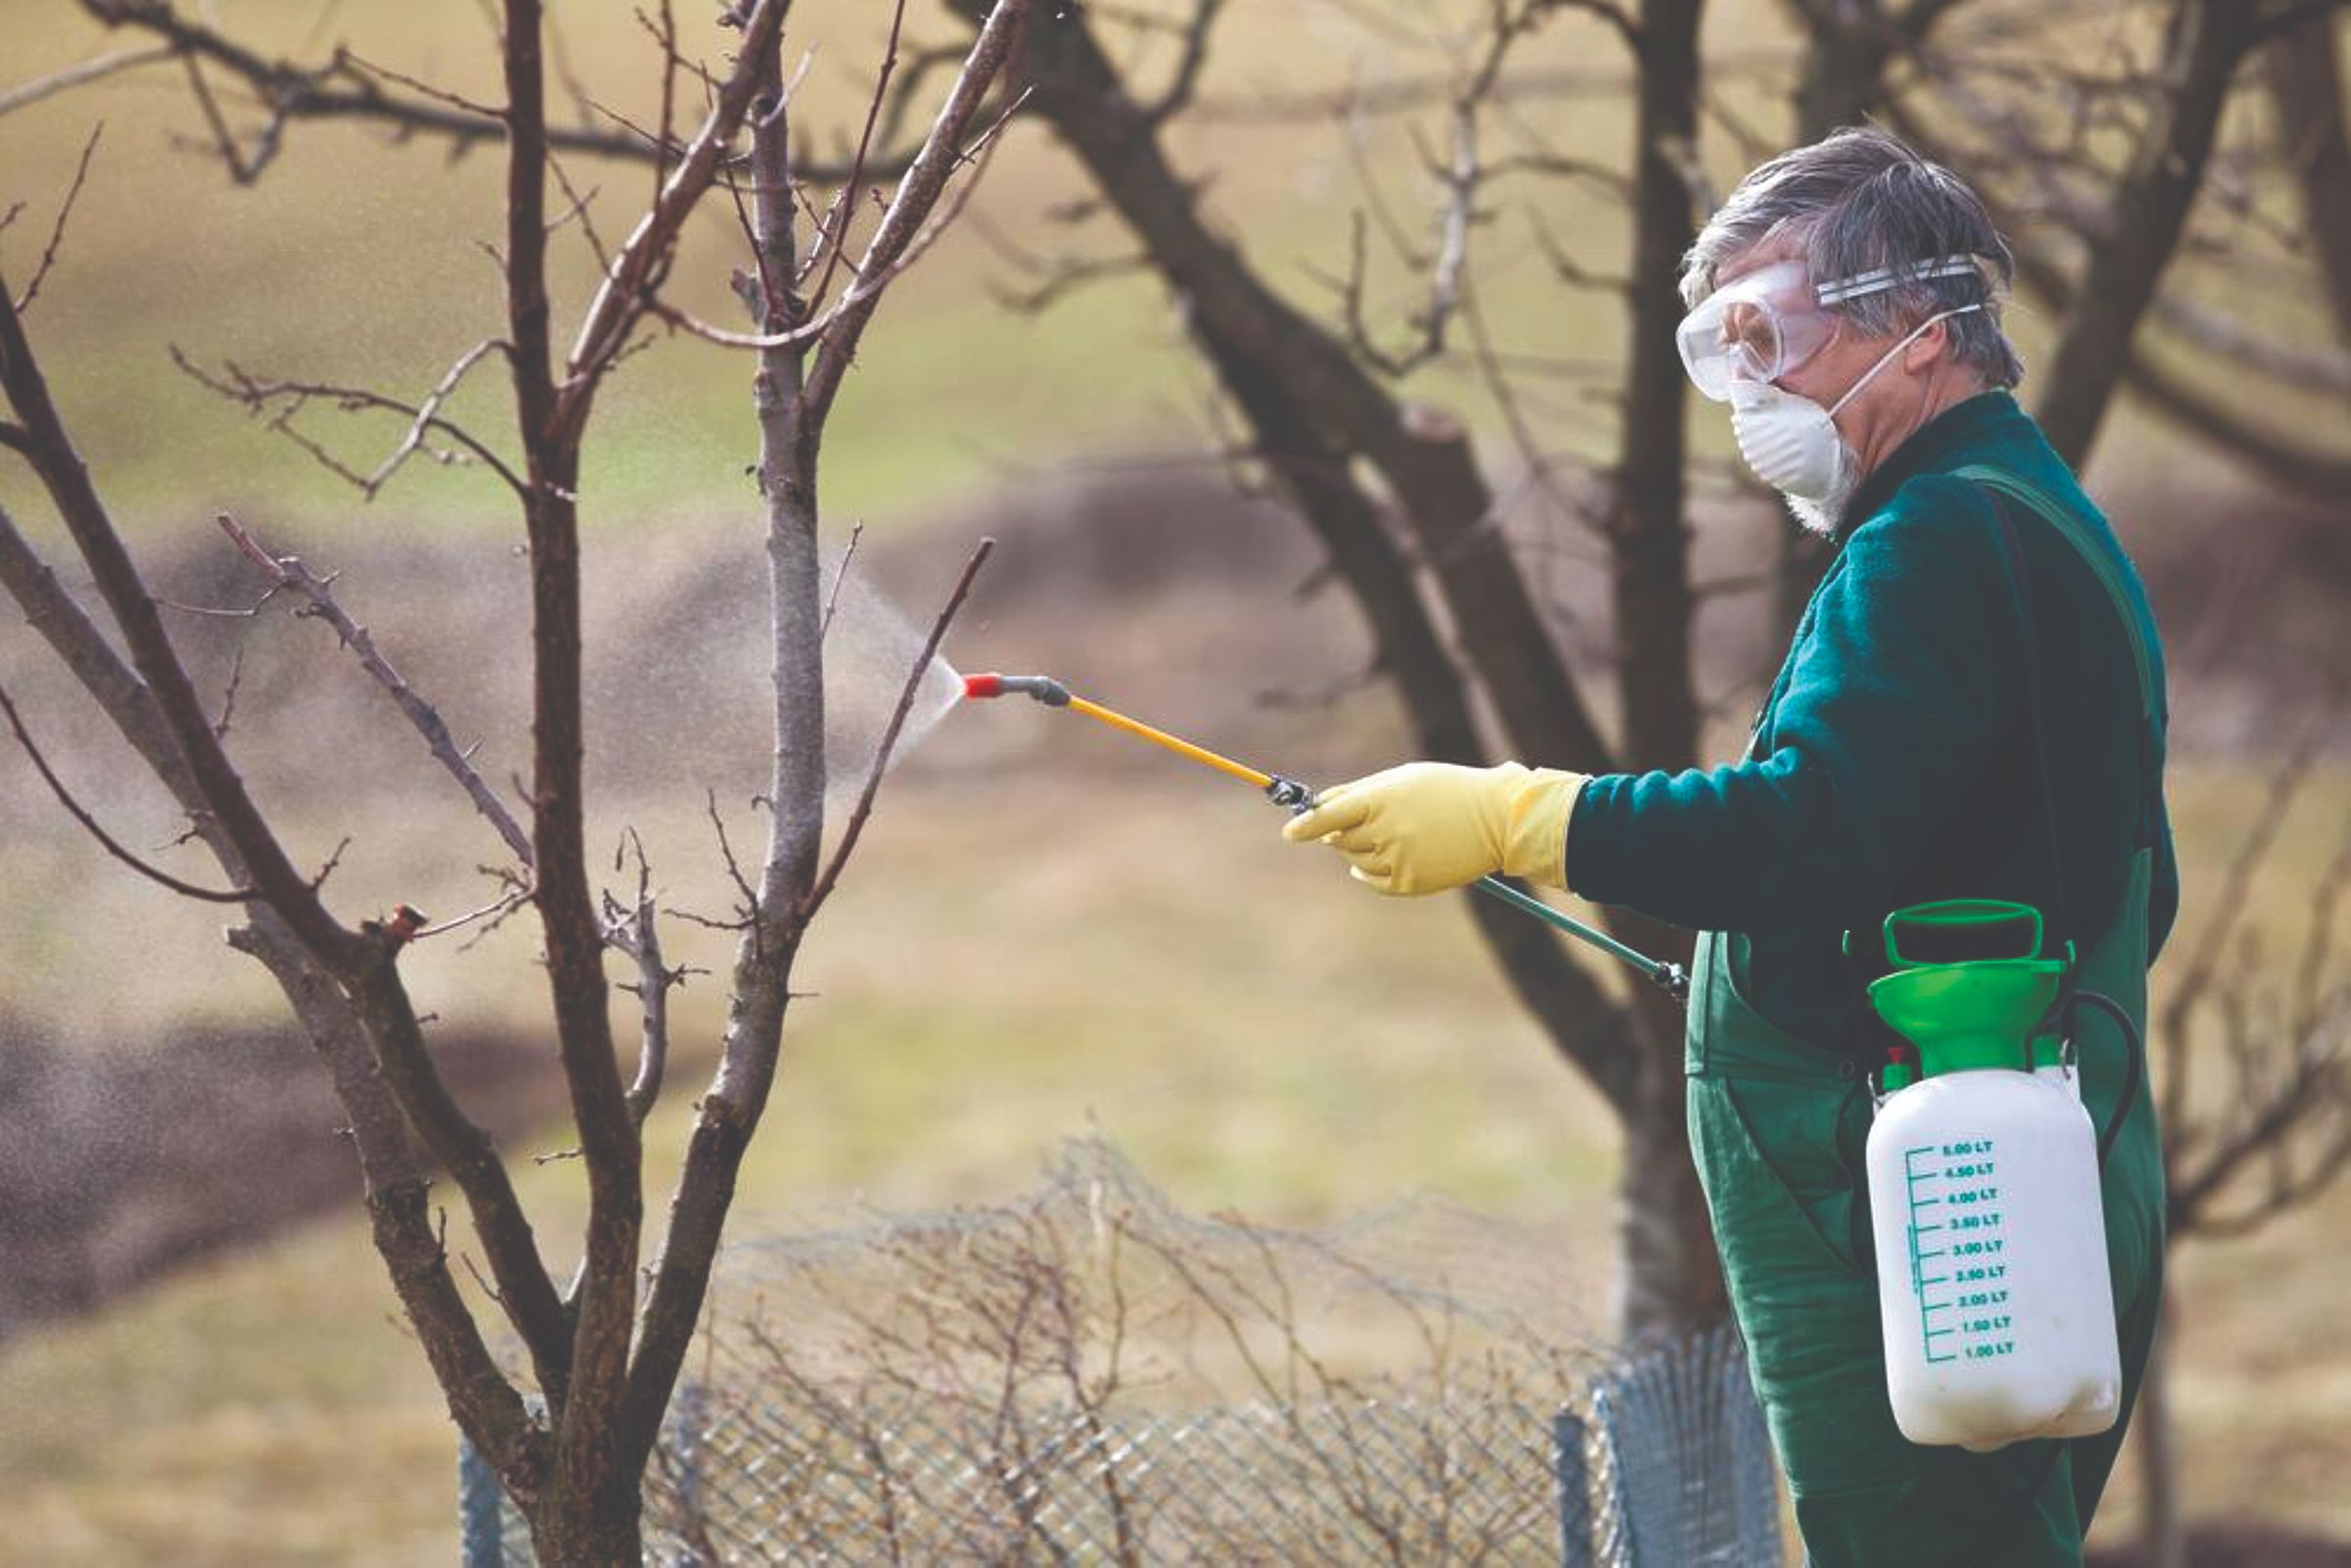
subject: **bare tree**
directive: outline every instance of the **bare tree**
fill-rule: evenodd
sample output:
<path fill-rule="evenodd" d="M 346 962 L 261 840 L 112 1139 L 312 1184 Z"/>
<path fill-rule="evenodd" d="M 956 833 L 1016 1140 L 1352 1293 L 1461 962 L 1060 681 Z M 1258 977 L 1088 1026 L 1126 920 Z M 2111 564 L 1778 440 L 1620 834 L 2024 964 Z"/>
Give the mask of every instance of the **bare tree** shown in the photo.
<path fill-rule="evenodd" d="M 350 923 L 330 909 L 320 872 L 301 869 L 239 772 L 53 399 L 24 317 L 57 252 L 65 214 L 24 294 L 0 287 L 0 444 L 31 468 L 72 539 L 127 658 L 9 518 L 0 514 L 0 577 L 54 652 L 179 803 L 227 879 L 225 887 L 188 882 L 128 850 L 73 797 L 1 689 L 0 711 L 61 804 L 110 854 L 183 896 L 244 906 L 248 924 L 230 941 L 267 965 L 327 1063 L 350 1114 L 379 1253 L 457 1423 L 527 1516 L 543 1562 L 642 1561 L 640 1482 L 697 1317 L 740 1164 L 771 1091 L 796 948 L 853 851 L 897 725 L 828 859 L 824 843 L 817 463 L 827 422 L 862 334 L 891 280 L 915 261 L 971 185 L 948 186 L 994 137 L 983 108 L 1027 12 L 1026 0 L 996 0 L 861 243 L 855 238 L 872 175 L 861 152 L 801 245 L 803 179 L 792 157 L 782 45 L 789 0 L 750 0 L 723 19 L 742 38 L 723 76 L 686 59 L 667 6 L 649 24 L 662 51 L 664 121 L 629 152 L 654 165 L 656 193 L 618 246 L 604 251 L 578 196 L 555 212 L 543 43 L 539 0 L 505 0 L 502 28 L 504 102 L 481 107 L 405 78 L 395 108 L 380 71 L 338 56 L 316 72 L 269 64 L 158 3 L 92 3 L 93 14 L 156 31 L 182 67 L 222 162 L 240 182 L 262 174 L 289 120 L 318 114 L 390 116 L 412 127 L 505 147 L 504 335 L 466 351 L 425 399 L 184 367 L 275 424 L 370 496 L 419 451 L 461 452 L 502 479 L 521 513 L 530 555 L 533 748 L 526 833 L 455 747 L 435 713 L 347 617 L 334 623 L 498 828 L 514 857 L 513 891 L 480 916 L 530 904 L 541 926 L 551 1012 L 590 1198 L 579 1271 L 558 1286 L 497 1149 L 444 1085 L 399 971 L 404 950 L 476 917 L 436 927 L 403 904 L 387 919 Z M 579 473 L 596 398 L 610 371 L 653 331 L 684 332 L 753 352 L 773 614 L 771 835 L 754 882 L 742 875 L 729 1022 L 674 1191 L 667 1236 L 643 1284 L 643 1122 L 668 1052 L 665 995 L 681 974 L 664 966 L 643 864 L 635 902 L 600 909 L 584 843 Z M 752 211 L 747 334 L 696 321 L 661 299 L 683 226 L 701 201 L 746 174 Z M 426 1187 L 436 1166 L 462 1195 L 504 1326 L 519 1342 L 527 1375 L 504 1367 L 458 1289 Z M 293 425 L 294 414 L 316 404 L 397 412 L 407 431 L 389 457 L 363 474 Z M 574 216 L 603 269 L 567 351 L 558 348 L 547 282 L 551 233 Z M 446 405 L 468 370 L 496 357 L 510 371 L 515 421 L 508 448 L 459 425 Z M 646 1025 L 637 1080 L 625 1085 L 607 1013 L 606 948 L 633 958 Z M 271 584 L 336 620 L 325 582 L 224 522 Z M 246 81 L 264 116 L 257 135 L 234 127 L 204 75 L 208 63 Z M 705 90 L 707 107 L 689 132 L 672 124 L 681 77 Z M 931 637 L 935 649 L 978 558 Z M 903 722 L 928 647 L 899 703 Z"/>
<path fill-rule="evenodd" d="M 2161 1085 L 2168 1232 L 2177 1241 L 2226 1241 L 2248 1236 L 2318 1198 L 2351 1166 L 2351 952 L 2339 921 L 2351 886 L 2351 832 L 2308 886 L 2308 904 L 2285 952 L 2268 952 L 2248 920 L 2255 880 L 2274 865 L 2279 833 L 2309 776 L 2327 726 L 2317 726 L 2278 774 L 2209 908 L 2213 909 L 2156 1021 L 2154 1051 Z M 2137 1416 L 2144 1490 L 2142 1536 L 2146 1557 L 2157 1568 L 2178 1568 L 2187 1560 L 2182 1514 L 2183 1474 L 2175 1442 L 2168 1368 L 2179 1328 L 2167 1325 L 2148 1369 Z"/>

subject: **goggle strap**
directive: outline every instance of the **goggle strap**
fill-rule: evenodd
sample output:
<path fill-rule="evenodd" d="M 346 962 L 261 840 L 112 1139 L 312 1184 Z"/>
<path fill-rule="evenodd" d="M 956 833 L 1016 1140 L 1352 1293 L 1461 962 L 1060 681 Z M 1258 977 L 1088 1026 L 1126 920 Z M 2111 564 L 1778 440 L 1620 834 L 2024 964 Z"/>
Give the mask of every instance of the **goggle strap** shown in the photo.
<path fill-rule="evenodd" d="M 1926 261 L 1876 268 L 1815 286 L 1814 297 L 1818 305 L 1829 306 L 1912 283 L 1963 275 L 1982 275 L 1980 259 L 1972 255 L 1963 254 Z"/>

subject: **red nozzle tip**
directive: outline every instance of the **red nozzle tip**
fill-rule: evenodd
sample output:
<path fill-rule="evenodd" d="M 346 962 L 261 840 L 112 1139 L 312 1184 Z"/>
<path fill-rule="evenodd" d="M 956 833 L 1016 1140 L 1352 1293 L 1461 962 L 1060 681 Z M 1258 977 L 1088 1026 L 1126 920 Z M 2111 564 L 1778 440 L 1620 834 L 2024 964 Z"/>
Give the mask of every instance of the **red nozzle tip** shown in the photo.
<path fill-rule="evenodd" d="M 996 673 L 967 674 L 963 679 L 963 693 L 966 698 L 993 698 L 1002 695 L 1002 677 Z"/>

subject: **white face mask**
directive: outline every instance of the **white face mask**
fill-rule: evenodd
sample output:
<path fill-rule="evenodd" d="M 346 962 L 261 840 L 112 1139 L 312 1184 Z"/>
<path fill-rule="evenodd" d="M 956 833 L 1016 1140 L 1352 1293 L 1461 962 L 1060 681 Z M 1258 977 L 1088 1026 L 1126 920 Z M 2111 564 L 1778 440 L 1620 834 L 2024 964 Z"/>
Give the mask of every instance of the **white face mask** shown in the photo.
<path fill-rule="evenodd" d="M 1834 418 L 1901 350 L 1937 321 L 1983 309 L 1980 303 L 1931 315 L 1893 346 L 1830 408 L 1767 382 L 1733 380 L 1729 387 L 1733 432 L 1742 456 L 1760 479 L 1788 497 L 1829 512 L 1829 527 L 1859 480 L 1857 457 L 1836 429 Z M 1807 526 L 1818 527 L 1810 507 L 1798 508 Z M 1840 503 L 1833 511 L 1825 505 L 1833 498 Z"/>

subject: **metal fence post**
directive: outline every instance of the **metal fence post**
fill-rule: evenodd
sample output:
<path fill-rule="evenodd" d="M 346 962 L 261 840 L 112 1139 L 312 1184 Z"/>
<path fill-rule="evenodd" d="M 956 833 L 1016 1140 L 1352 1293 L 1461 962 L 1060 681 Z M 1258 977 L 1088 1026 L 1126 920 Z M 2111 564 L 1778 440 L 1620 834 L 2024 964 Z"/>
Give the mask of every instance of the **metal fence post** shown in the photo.
<path fill-rule="evenodd" d="M 504 1568 L 503 1524 L 503 1497 L 495 1475 L 467 1439 L 460 1435 L 458 1447 L 457 1486 L 462 1568 Z"/>
<path fill-rule="evenodd" d="M 1559 1491 L 1561 1539 L 1561 1568 L 1594 1568 L 1586 1433 L 1584 1420 L 1570 1408 L 1563 1407 L 1555 1414 L 1552 1427 L 1555 1472 Z"/>

